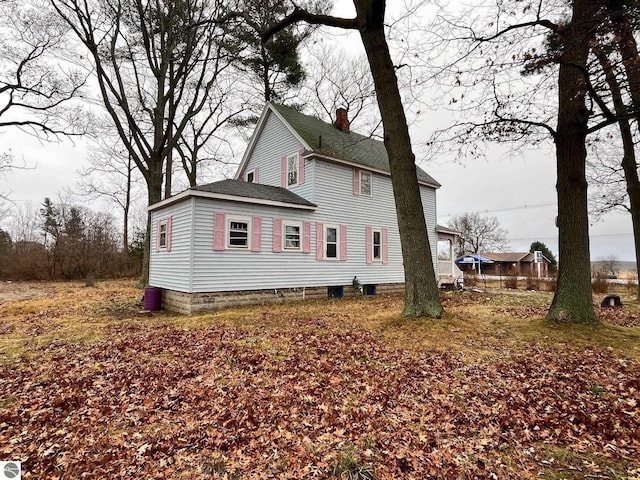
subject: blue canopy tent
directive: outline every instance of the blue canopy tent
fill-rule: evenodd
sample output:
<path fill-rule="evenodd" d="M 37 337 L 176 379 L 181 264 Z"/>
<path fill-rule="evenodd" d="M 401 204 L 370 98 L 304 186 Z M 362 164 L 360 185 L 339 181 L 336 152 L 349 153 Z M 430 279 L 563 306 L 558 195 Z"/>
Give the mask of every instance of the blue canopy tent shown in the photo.
<path fill-rule="evenodd" d="M 461 257 L 455 260 L 455 263 L 460 266 L 465 265 L 472 265 L 472 270 L 476 271 L 476 264 L 477 266 L 477 272 L 479 276 L 482 272 L 481 265 L 484 264 L 491 264 L 495 263 L 493 259 L 477 254 L 470 254 Z"/>

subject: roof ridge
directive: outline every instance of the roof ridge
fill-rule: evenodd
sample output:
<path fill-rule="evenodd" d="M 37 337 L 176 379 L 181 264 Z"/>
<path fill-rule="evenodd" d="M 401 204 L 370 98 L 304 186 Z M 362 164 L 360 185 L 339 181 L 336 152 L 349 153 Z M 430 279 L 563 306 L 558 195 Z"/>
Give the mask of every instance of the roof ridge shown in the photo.
<path fill-rule="evenodd" d="M 320 155 L 325 155 L 338 161 L 354 164 L 361 165 L 365 168 L 390 174 L 390 170 L 386 148 L 383 141 L 354 131 L 344 132 L 331 123 L 325 121 L 316 116 L 310 115 L 281 104 L 269 102 L 269 105 L 288 125 L 310 148 L 312 153 Z M 438 182 L 419 166 L 415 164 L 419 181 L 436 188 L 441 186 Z"/>

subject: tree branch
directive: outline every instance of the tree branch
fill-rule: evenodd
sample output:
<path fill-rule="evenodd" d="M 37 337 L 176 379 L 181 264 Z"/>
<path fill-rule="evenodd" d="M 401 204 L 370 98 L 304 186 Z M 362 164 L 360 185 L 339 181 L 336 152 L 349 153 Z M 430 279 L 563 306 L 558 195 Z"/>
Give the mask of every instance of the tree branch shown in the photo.
<path fill-rule="evenodd" d="M 323 25 L 336 28 L 358 30 L 359 26 L 358 18 L 348 19 L 326 15 L 314 14 L 307 11 L 296 6 L 292 12 L 277 23 L 270 27 L 261 34 L 261 38 L 264 44 L 275 34 L 284 29 L 300 21 L 315 25 Z"/>

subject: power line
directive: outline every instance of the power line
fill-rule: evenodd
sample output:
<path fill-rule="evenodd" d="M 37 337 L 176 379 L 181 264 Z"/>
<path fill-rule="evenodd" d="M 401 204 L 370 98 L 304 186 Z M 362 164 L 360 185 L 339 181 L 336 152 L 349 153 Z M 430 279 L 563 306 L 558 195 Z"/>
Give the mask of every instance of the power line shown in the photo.
<path fill-rule="evenodd" d="M 457 213 L 450 213 L 442 215 L 437 215 L 440 217 L 449 217 L 461 215 L 465 213 L 490 213 L 508 211 L 523 210 L 535 208 L 540 208 L 552 206 L 556 206 L 558 204 L 555 202 L 548 202 L 550 203 L 531 204 L 527 204 L 519 206 L 508 207 L 493 209 L 488 209 L 469 212 Z"/>
<path fill-rule="evenodd" d="M 541 240 L 554 240 L 558 239 L 558 235 L 551 236 L 543 236 L 516 238 L 508 238 L 509 241 L 518 241 Z M 592 238 L 596 237 L 600 238 L 613 237 L 632 237 L 634 233 L 612 233 L 610 234 L 590 234 L 589 237 Z"/>

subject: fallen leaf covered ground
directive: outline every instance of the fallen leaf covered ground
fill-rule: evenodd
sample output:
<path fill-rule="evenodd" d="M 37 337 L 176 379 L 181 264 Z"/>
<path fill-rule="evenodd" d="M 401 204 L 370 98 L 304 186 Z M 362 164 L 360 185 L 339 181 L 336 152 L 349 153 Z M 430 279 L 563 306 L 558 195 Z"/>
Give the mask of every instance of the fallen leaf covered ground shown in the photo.
<path fill-rule="evenodd" d="M 22 460 L 24 479 L 128 478 L 191 479 L 335 478 L 394 479 L 455 478 L 640 478 L 640 329 L 633 321 L 640 309 L 633 301 L 621 309 L 604 312 L 602 327 L 551 326 L 542 319 L 549 294 L 455 293 L 443 297 L 447 313 L 441 321 L 400 319 L 401 298 L 316 302 L 234 309 L 190 317 L 167 314 L 139 315 L 140 293 L 131 282 L 105 282 L 92 289 L 72 284 L 49 284 L 43 298 L 0 303 L 0 460 Z"/>

